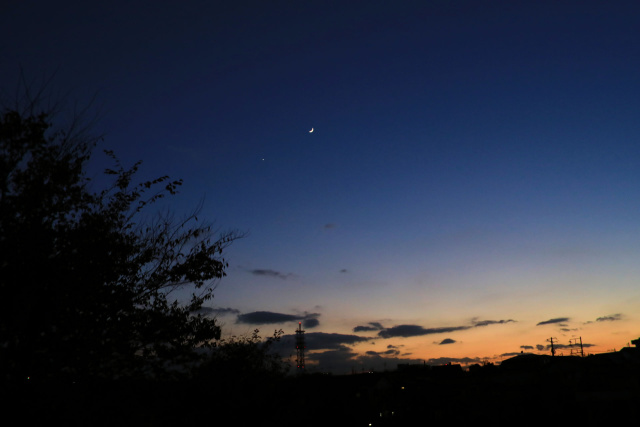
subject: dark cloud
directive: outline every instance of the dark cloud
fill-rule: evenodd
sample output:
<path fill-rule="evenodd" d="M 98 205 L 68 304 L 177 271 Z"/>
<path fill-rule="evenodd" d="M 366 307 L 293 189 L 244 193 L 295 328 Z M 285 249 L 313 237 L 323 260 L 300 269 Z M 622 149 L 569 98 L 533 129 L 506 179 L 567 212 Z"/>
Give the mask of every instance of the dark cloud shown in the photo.
<path fill-rule="evenodd" d="M 315 328 L 315 327 L 319 326 L 319 322 L 320 323 L 318 319 L 314 317 L 307 317 L 309 318 L 305 318 L 302 322 L 303 327 L 309 329 Z"/>
<path fill-rule="evenodd" d="M 540 351 L 544 350 L 545 348 L 545 346 L 540 344 L 537 344 L 536 347 L 537 350 Z"/>
<path fill-rule="evenodd" d="M 525 350 L 533 350 L 534 348 L 533 346 L 527 345 L 523 345 L 519 347 Z"/>
<path fill-rule="evenodd" d="M 507 323 L 516 322 L 515 320 L 511 319 L 507 320 L 490 320 L 474 321 L 472 322 L 475 327 L 479 327 L 496 324 L 503 324 Z"/>
<path fill-rule="evenodd" d="M 320 323 L 318 319 L 319 316 L 320 318 L 320 313 L 309 313 L 305 312 L 304 315 L 302 322 L 303 327 L 307 328 L 308 329 L 312 329 L 320 325 Z"/>
<path fill-rule="evenodd" d="M 337 227 L 337 225 L 333 223 L 328 223 L 324 225 L 324 228 L 327 229 L 333 229 Z"/>
<path fill-rule="evenodd" d="M 306 357 L 307 364 L 305 369 L 310 372 L 329 372 L 341 374 L 345 374 L 354 370 L 356 364 L 355 357 L 358 355 L 350 348 L 345 346 L 341 346 L 338 348 L 318 353 L 309 353 Z"/>
<path fill-rule="evenodd" d="M 361 337 L 356 335 L 352 335 L 333 333 L 314 332 L 310 333 L 306 333 L 305 337 L 307 349 L 311 350 L 328 349 L 330 350 L 339 348 L 345 345 L 351 345 L 368 341 L 370 338 Z"/>
<path fill-rule="evenodd" d="M 339 374 L 343 374 L 366 371 L 373 371 L 396 370 L 398 364 L 410 364 L 423 363 L 423 360 L 400 357 L 394 354 L 385 352 L 380 353 L 372 351 L 360 356 L 350 348 L 345 346 L 335 349 L 316 353 L 309 353 L 307 357 L 307 370 L 310 372 L 316 371 L 323 372 L 333 372 Z"/>
<path fill-rule="evenodd" d="M 379 329 L 368 326 L 357 326 L 353 328 L 353 332 L 355 333 L 360 332 L 367 332 L 379 330 Z"/>
<path fill-rule="evenodd" d="M 433 365 L 440 365 L 448 363 L 458 363 L 464 365 L 482 363 L 484 359 L 464 357 L 464 358 L 447 357 L 425 360 L 411 358 L 412 353 L 399 351 L 402 345 L 387 344 L 386 350 L 380 351 L 369 350 L 364 354 L 360 354 L 353 350 L 352 346 L 365 343 L 374 343 L 376 339 L 357 335 L 317 332 L 305 333 L 307 369 L 310 372 L 328 372 L 341 373 L 358 372 L 372 370 L 391 370 L 396 369 L 398 364 L 404 364 L 427 363 Z M 472 329 L 478 325 L 484 326 L 488 325 L 509 323 L 510 320 L 492 320 L 488 321 L 477 321 L 472 325 L 437 328 L 425 328 L 418 325 L 400 325 L 385 329 L 380 322 L 371 322 L 366 325 L 356 327 L 353 331 L 378 331 L 378 336 L 382 338 L 421 336 L 423 335 L 436 334 Z M 284 335 L 273 347 L 284 357 L 295 358 L 295 335 Z M 440 344 L 452 344 L 457 341 L 446 337 Z"/>
<path fill-rule="evenodd" d="M 471 321 L 472 325 L 467 325 L 436 328 L 427 328 L 417 325 L 400 325 L 389 328 L 381 328 L 378 335 L 383 338 L 420 336 L 425 335 L 451 332 L 470 329 L 474 327 L 482 327 L 490 325 L 511 323 L 516 321 L 512 319 L 504 320 L 474 320 Z M 354 332 L 367 330 L 368 331 L 375 330 L 368 327 L 359 326 L 359 330 L 354 329 Z M 383 325 L 377 324 L 381 327 Z"/>
<path fill-rule="evenodd" d="M 258 311 L 249 313 L 241 314 L 237 315 L 236 323 L 250 324 L 253 325 L 269 324 L 294 322 L 302 322 L 305 328 L 312 328 L 317 327 L 320 323 L 318 319 L 320 315 L 319 313 L 289 314 L 264 311 Z"/>
<path fill-rule="evenodd" d="M 600 317 L 596 319 L 597 322 L 610 321 L 614 321 L 621 320 L 622 316 L 619 312 L 618 314 L 616 314 L 608 316 Z"/>
<path fill-rule="evenodd" d="M 544 321 L 539 322 L 536 326 L 550 324 L 563 323 L 569 321 L 569 318 L 565 317 L 561 318 L 555 318 Z"/>
<path fill-rule="evenodd" d="M 384 329 L 384 328 L 380 323 L 376 322 L 371 322 L 366 326 L 356 326 L 353 330 L 353 332 L 361 332 L 378 331 Z"/>
<path fill-rule="evenodd" d="M 346 269 L 342 269 L 341 268 L 340 273 L 346 273 L 349 271 Z"/>
<path fill-rule="evenodd" d="M 304 334 L 306 350 L 311 354 L 313 352 L 331 350 L 338 350 L 351 349 L 348 346 L 366 342 L 371 339 L 354 335 L 318 332 L 309 332 Z M 274 344 L 274 349 L 284 357 L 285 355 L 295 351 L 295 334 L 289 334 L 281 337 L 278 343 Z"/>
<path fill-rule="evenodd" d="M 373 356 L 381 357 L 388 356 L 397 356 L 401 353 L 397 350 L 391 349 L 382 352 L 370 351 L 366 351 L 366 355 Z"/>
<path fill-rule="evenodd" d="M 470 326 L 442 327 L 443 328 L 424 328 L 418 325 L 400 325 L 389 328 L 386 328 L 378 332 L 378 336 L 383 338 L 402 337 L 410 337 L 452 332 L 454 331 L 470 329 L 472 327 Z"/>
<path fill-rule="evenodd" d="M 263 276 L 277 278 L 284 280 L 296 276 L 292 273 L 286 273 L 286 274 L 281 272 L 269 269 L 254 269 L 252 270 L 248 270 L 251 274 L 259 276 Z"/>
<path fill-rule="evenodd" d="M 265 324 L 282 323 L 302 320 L 302 316 L 279 313 L 264 311 L 258 311 L 254 312 L 237 315 L 237 323 L 253 324 L 254 325 Z"/>

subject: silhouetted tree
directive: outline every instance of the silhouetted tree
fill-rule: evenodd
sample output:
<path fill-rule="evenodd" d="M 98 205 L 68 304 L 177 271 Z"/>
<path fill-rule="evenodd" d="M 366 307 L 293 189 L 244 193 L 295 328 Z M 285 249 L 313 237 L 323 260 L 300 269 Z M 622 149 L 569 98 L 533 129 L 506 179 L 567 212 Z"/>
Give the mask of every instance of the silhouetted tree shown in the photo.
<path fill-rule="evenodd" d="M 280 405 L 283 394 L 283 390 L 287 388 L 289 378 L 285 375 L 290 366 L 273 347 L 278 342 L 283 334 L 282 330 L 276 332 L 264 341 L 256 328 L 251 334 L 224 338 L 217 342 L 215 347 L 207 351 L 207 356 L 198 366 L 194 373 L 192 385 L 195 390 L 206 388 L 208 397 L 229 413 L 241 415 L 245 423 L 263 422 L 269 414 L 281 414 L 280 410 L 273 412 L 273 408 Z M 251 402 L 251 411 L 247 412 L 247 402 Z"/>
<path fill-rule="evenodd" d="M 261 380 L 267 377 L 278 377 L 284 375 L 290 367 L 282 358 L 280 354 L 273 349 L 274 344 L 279 341 L 284 332 L 280 330 L 274 332 L 272 336 L 263 341 L 259 334 L 259 330 L 255 329 L 250 335 L 229 337 L 219 340 L 208 353 L 198 370 L 198 374 L 207 378 L 219 378 L 226 375 L 232 378 L 234 383 L 239 384 L 248 379 L 253 381 L 257 379 Z"/>
<path fill-rule="evenodd" d="M 215 320 L 198 313 L 204 302 L 212 298 L 215 281 L 224 276 L 227 265 L 221 254 L 230 243 L 242 235 L 230 231 L 216 237 L 210 225 L 202 225 L 194 214 L 176 221 L 171 214 L 151 216 L 147 214 L 154 202 L 177 191 L 182 182 L 163 177 L 137 184 L 132 183 L 141 163 L 125 169 L 111 151 L 106 152 L 115 165 L 106 171 L 113 184 L 101 191 L 93 191 L 84 170 L 97 140 L 70 129 L 54 129 L 51 113 L 35 111 L 32 103 L 27 110 L 5 109 L 0 112 L 0 370 L 3 380 L 18 380 L 141 377 L 174 374 L 198 358 L 198 348 L 210 346 L 212 341 L 220 338 L 220 329 Z M 182 303 L 171 295 L 172 291 L 190 286 L 193 290 L 190 300 Z"/>

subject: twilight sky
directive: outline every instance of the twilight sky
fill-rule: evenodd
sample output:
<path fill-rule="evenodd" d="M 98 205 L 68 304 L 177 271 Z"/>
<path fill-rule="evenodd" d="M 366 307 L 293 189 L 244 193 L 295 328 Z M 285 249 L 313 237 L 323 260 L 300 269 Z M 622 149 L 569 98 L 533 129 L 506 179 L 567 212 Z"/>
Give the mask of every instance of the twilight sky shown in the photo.
<path fill-rule="evenodd" d="M 213 220 L 223 229 L 245 230 L 249 236 L 234 243 L 225 256 L 231 264 L 208 310 L 222 321 L 224 334 L 244 334 L 258 327 L 264 337 L 281 328 L 290 336 L 301 320 L 307 332 L 309 369 L 343 372 L 421 361 L 429 363 L 499 361 L 521 351 L 546 353 L 551 336 L 562 346 L 581 336 L 589 353 L 618 349 L 640 335 L 640 5 L 637 1 L 200 1 L 113 1 L 107 2 L 6 0 L 0 6 L 0 82 L 5 95 L 15 89 L 21 69 L 36 82 L 53 75 L 55 88 L 81 107 L 94 98 L 102 117 L 95 129 L 106 134 L 101 148 L 113 149 L 126 165 L 143 159 L 141 178 L 168 175 L 186 181 L 172 208 L 181 214 L 204 202 L 200 217 Z M 97 150 L 90 175 L 98 177 L 106 161 Z M 286 336 L 283 345 L 295 350 Z"/>

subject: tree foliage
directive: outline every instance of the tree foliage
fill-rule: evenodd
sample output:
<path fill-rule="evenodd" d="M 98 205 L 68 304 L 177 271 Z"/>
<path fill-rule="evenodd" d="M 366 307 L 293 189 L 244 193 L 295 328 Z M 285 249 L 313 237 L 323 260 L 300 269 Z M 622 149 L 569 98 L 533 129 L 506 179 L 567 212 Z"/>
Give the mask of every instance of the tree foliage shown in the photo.
<path fill-rule="evenodd" d="M 284 332 L 280 330 L 274 331 L 274 335 L 263 340 L 259 334 L 259 330 L 255 329 L 250 335 L 228 337 L 220 339 L 209 352 L 207 357 L 198 368 L 197 374 L 206 378 L 220 378 L 231 376 L 235 385 L 242 387 L 247 380 L 253 382 L 263 380 L 269 377 L 274 378 L 282 376 L 287 372 L 289 367 L 278 352 L 273 349 L 274 345 L 279 342 Z"/>
<path fill-rule="evenodd" d="M 182 182 L 165 176 L 136 184 L 134 180 L 140 162 L 128 169 L 122 166 L 112 151 L 105 151 L 115 166 L 105 171 L 112 184 L 100 191 L 93 191 L 85 170 L 96 141 L 69 131 L 54 130 L 51 113 L 6 109 L 0 112 L 0 355 L 1 375 L 5 380 L 46 379 L 109 378 L 168 375 L 197 358 L 197 350 L 220 338 L 220 329 L 215 320 L 198 313 L 203 304 L 213 297 L 214 283 L 225 275 L 227 264 L 222 257 L 223 250 L 241 235 L 235 231 L 216 235 L 211 225 L 199 223 L 196 212 L 178 221 L 169 213 L 150 215 L 159 199 L 176 194 Z M 191 300 L 180 302 L 175 295 L 177 289 L 191 289 Z"/>

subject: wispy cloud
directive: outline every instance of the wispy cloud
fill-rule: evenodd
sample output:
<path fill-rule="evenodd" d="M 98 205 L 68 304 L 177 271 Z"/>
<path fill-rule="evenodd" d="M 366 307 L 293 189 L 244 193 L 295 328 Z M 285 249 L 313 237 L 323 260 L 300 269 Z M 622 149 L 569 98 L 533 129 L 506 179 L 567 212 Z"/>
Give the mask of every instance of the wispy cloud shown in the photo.
<path fill-rule="evenodd" d="M 386 328 L 378 332 L 378 336 L 383 338 L 402 337 L 408 337 L 428 335 L 433 334 L 446 333 L 461 330 L 470 329 L 472 326 L 459 326 L 451 327 L 431 328 L 427 328 L 417 325 L 400 325 L 389 328 Z"/>
<path fill-rule="evenodd" d="M 215 307 L 212 309 L 214 313 L 219 314 L 238 314 L 241 312 L 237 309 L 229 308 L 217 308 Z"/>
<path fill-rule="evenodd" d="M 560 318 L 554 318 L 544 321 L 539 322 L 536 326 L 544 325 L 548 324 L 552 324 L 563 323 L 569 321 L 569 318 L 567 317 L 564 317 Z"/>
<path fill-rule="evenodd" d="M 598 317 L 596 320 L 596 322 L 612 321 L 617 321 L 622 319 L 622 314 L 618 313 L 618 314 L 609 315 L 609 316 Z"/>
<path fill-rule="evenodd" d="M 270 269 L 253 269 L 247 271 L 252 274 L 258 276 L 270 277 L 284 280 L 297 276 L 292 273 L 282 273 L 282 272 Z"/>
<path fill-rule="evenodd" d="M 364 354 L 371 356 L 382 356 L 380 357 L 389 356 L 396 356 L 400 355 L 400 351 L 393 349 L 388 349 L 388 350 L 380 352 L 374 351 L 368 351 Z"/>
<path fill-rule="evenodd" d="M 431 328 L 425 328 L 419 325 L 400 325 L 389 328 L 384 328 L 379 331 L 378 335 L 383 338 L 400 337 L 409 337 L 426 335 L 452 332 L 471 329 L 477 327 L 482 327 L 490 325 L 504 324 L 511 323 L 516 321 L 512 319 L 504 320 L 477 320 L 473 319 L 470 325 L 464 325 L 447 327 Z M 355 328 L 353 332 L 357 332 Z M 365 327 L 358 327 L 361 328 L 367 328 Z M 360 329 L 360 331 L 366 329 Z"/>
<path fill-rule="evenodd" d="M 475 321 L 477 320 L 472 321 L 472 322 L 475 327 L 479 327 L 497 324 L 504 324 L 508 323 L 517 322 L 516 321 L 512 319 L 507 319 L 509 320 L 487 320 Z"/>
<path fill-rule="evenodd" d="M 224 308 L 206 307 L 202 307 L 195 313 L 200 314 L 207 316 L 214 315 L 217 315 L 239 314 L 239 310 L 231 308 Z"/>
<path fill-rule="evenodd" d="M 384 329 L 384 327 L 378 322 L 369 322 L 369 324 L 367 325 L 354 327 L 353 332 L 361 332 L 378 331 Z"/>

